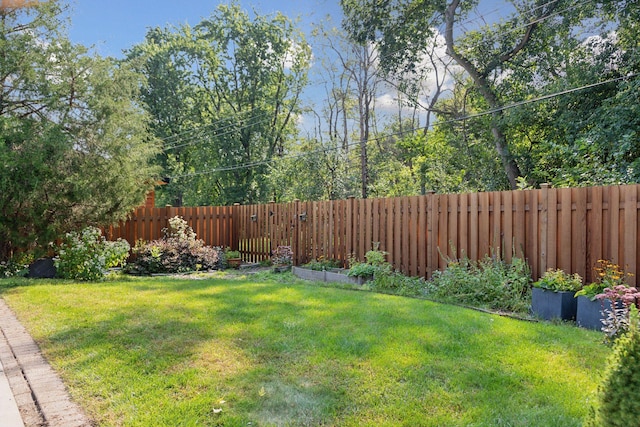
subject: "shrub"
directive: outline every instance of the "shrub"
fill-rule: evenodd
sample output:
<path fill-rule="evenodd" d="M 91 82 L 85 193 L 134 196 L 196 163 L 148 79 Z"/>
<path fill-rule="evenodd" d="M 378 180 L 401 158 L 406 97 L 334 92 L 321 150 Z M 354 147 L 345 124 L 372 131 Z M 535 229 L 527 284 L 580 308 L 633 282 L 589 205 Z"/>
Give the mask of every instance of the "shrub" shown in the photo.
<path fill-rule="evenodd" d="M 293 258 L 293 254 L 291 246 L 278 246 L 272 253 L 271 261 L 273 265 L 280 266 L 287 266 L 292 264 Z"/>
<path fill-rule="evenodd" d="M 365 257 L 366 261 L 364 262 L 358 260 L 353 257 L 349 258 L 349 270 L 346 275 L 353 277 L 361 277 L 369 279 L 373 278 L 378 274 L 387 274 L 392 272 L 392 267 L 386 260 L 387 252 L 381 251 L 379 249 L 379 243 L 376 243 L 373 249 L 365 253 Z"/>
<path fill-rule="evenodd" d="M 406 276 L 396 271 L 384 268 L 377 268 L 369 285 L 372 290 L 380 292 L 403 296 L 414 297 L 425 295 L 425 281 L 423 278 L 411 277 Z"/>
<path fill-rule="evenodd" d="M 120 239 L 114 242 L 106 241 L 97 227 L 88 227 L 79 232 L 67 233 L 57 250 L 58 255 L 54 260 L 57 275 L 62 278 L 77 280 L 95 281 L 103 278 L 109 268 L 124 264 L 129 254 L 130 247 L 128 242 Z"/>
<path fill-rule="evenodd" d="M 630 306 L 636 306 L 640 300 L 640 293 L 635 287 L 631 287 L 624 285 L 618 285 L 612 288 L 606 288 L 603 293 L 597 295 L 595 298 L 601 301 L 607 300 L 611 300 L 611 309 L 606 308 L 601 312 L 604 316 L 602 330 L 605 334 L 605 342 L 612 343 L 629 329 L 630 323 Z"/>
<path fill-rule="evenodd" d="M 637 395 L 640 391 L 640 342 L 640 322 L 637 309 L 632 305 L 630 316 L 630 323 L 629 330 L 616 341 L 613 352 L 608 361 L 604 376 L 604 380 L 599 389 L 597 405 L 591 412 L 591 417 L 585 425 L 591 427 L 623 427 L 639 425 L 638 416 L 640 412 L 640 400 Z"/>
<path fill-rule="evenodd" d="M 221 248 L 216 248 L 205 245 L 203 240 L 197 239 L 195 233 L 181 217 L 174 217 L 169 220 L 169 226 L 163 230 L 164 238 L 147 243 L 138 243 L 133 251 L 135 261 L 127 267 L 127 271 L 134 274 L 177 273 L 190 271 L 211 270 L 221 269 L 223 260 Z"/>
<path fill-rule="evenodd" d="M 575 292 L 582 288 L 582 278 L 577 273 L 573 274 L 569 274 L 560 269 L 552 270 L 554 269 L 548 269 L 540 279 L 533 284 L 534 287 L 550 290 L 556 292 L 568 291 Z"/>
<path fill-rule="evenodd" d="M 26 252 L 24 253 L 20 253 L 13 256 L 6 261 L 0 261 L 0 278 L 15 277 L 26 276 L 29 272 L 29 264 L 34 261 L 34 256 L 30 253 Z"/>
<path fill-rule="evenodd" d="M 607 260 L 598 260 L 594 268 L 596 275 L 596 281 L 586 286 L 581 290 L 576 293 L 576 296 L 586 296 L 593 300 L 595 300 L 596 295 L 603 293 L 606 288 L 613 288 L 620 285 L 625 285 L 625 276 L 633 276 L 629 273 L 625 273 L 619 265 Z"/>
<path fill-rule="evenodd" d="M 496 257 L 488 257 L 476 262 L 464 258 L 449 260 L 446 270 L 434 272 L 432 279 L 427 284 L 428 296 L 438 301 L 516 312 L 527 312 L 530 304 L 530 290 L 531 278 L 529 268 L 524 260 L 514 257 L 510 265 Z"/>

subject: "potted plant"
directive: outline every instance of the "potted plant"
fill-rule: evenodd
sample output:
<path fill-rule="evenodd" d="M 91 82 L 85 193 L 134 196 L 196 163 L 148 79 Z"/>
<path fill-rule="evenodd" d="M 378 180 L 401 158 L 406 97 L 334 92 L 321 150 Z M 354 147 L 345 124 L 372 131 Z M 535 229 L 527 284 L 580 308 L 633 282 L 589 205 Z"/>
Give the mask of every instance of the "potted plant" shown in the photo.
<path fill-rule="evenodd" d="M 242 260 L 240 252 L 235 250 L 228 250 L 228 248 L 225 252 L 225 257 L 227 266 L 231 268 L 238 269 L 242 263 Z"/>
<path fill-rule="evenodd" d="M 618 265 L 607 260 L 598 260 L 594 270 L 596 274 L 596 281 L 586 286 L 575 294 L 577 301 L 576 323 L 582 327 L 598 330 L 602 328 L 605 317 L 604 312 L 612 310 L 612 304 L 610 299 L 606 298 L 595 298 L 599 295 L 603 294 L 606 288 L 614 289 L 617 286 L 625 286 L 625 276 L 628 276 Z"/>
<path fill-rule="evenodd" d="M 575 319 L 576 313 L 576 301 L 574 297 L 575 293 L 582 287 L 582 278 L 577 274 L 569 274 L 560 269 L 548 269 L 540 279 L 533 284 L 532 295 L 532 312 L 536 315 L 546 320 L 549 320 L 557 318 L 563 320 L 571 320 Z"/>
<path fill-rule="evenodd" d="M 282 272 L 290 269 L 292 264 L 293 254 L 291 246 L 278 246 L 272 253 L 271 259 L 273 266 L 273 272 Z"/>

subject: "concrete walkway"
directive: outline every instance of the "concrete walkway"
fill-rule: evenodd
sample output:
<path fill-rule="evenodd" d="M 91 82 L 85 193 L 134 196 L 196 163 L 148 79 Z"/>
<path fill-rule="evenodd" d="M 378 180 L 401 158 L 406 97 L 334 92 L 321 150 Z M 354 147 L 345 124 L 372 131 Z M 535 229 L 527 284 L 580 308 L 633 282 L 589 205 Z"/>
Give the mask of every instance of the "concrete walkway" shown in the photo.
<path fill-rule="evenodd" d="M 0 297 L 0 426 L 8 427 L 88 427 L 93 425 L 78 405 L 72 402 L 64 385 L 59 377 L 43 357 L 37 345 L 6 304 Z"/>

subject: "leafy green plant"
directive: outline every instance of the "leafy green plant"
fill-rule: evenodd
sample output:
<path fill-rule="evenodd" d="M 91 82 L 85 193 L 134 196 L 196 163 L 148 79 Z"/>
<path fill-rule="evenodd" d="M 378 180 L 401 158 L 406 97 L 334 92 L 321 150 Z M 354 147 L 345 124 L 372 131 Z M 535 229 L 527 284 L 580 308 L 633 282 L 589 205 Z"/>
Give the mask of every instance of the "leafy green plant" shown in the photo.
<path fill-rule="evenodd" d="M 136 245 L 133 251 L 135 258 L 134 262 L 127 266 L 127 272 L 135 274 L 174 273 L 193 271 L 221 269 L 223 261 L 222 250 L 214 247 L 206 246 L 203 240 L 196 239 L 196 235 L 182 217 L 174 217 L 169 220 L 169 227 L 163 230 L 165 234 L 162 239 Z"/>
<path fill-rule="evenodd" d="M 576 292 L 582 288 L 582 277 L 576 273 L 573 274 L 569 274 L 560 269 L 552 270 L 554 269 L 548 269 L 539 280 L 533 283 L 534 287 L 545 289 L 556 292 L 561 292 L 565 291 L 570 292 Z"/>
<path fill-rule="evenodd" d="M 409 277 L 400 273 L 386 268 L 373 267 L 377 269 L 374 271 L 373 278 L 369 285 L 371 290 L 386 293 L 403 296 L 414 297 L 425 295 L 425 281 L 423 278 L 413 277 Z"/>
<path fill-rule="evenodd" d="M 104 278 L 108 268 L 124 265 L 129 254 L 130 246 L 126 241 L 119 239 L 113 242 L 108 241 L 103 237 L 100 229 L 96 227 L 87 227 L 80 232 L 67 233 L 57 250 L 58 256 L 54 259 L 57 275 L 63 278 L 78 280 L 95 281 Z"/>
<path fill-rule="evenodd" d="M 316 271 L 321 271 L 333 269 L 342 267 L 341 261 L 329 259 L 325 259 L 325 258 L 321 256 L 316 259 L 309 262 L 303 265 L 303 267 Z"/>
<path fill-rule="evenodd" d="M 455 259 L 449 259 L 446 270 L 434 272 L 432 278 L 427 284 L 427 296 L 439 301 L 516 312 L 527 313 L 530 303 L 530 291 L 531 277 L 529 267 L 523 259 L 514 257 L 510 265 L 495 256 L 493 257 L 486 257 L 479 261 L 472 261 L 466 257 Z"/>
<path fill-rule="evenodd" d="M 577 292 L 574 296 L 585 296 L 594 301 L 597 295 L 603 293 L 606 288 L 613 288 L 620 285 L 625 285 L 625 277 L 632 275 L 629 273 L 625 273 L 619 265 L 607 260 L 598 260 L 594 269 L 596 276 L 596 281 L 586 286 Z"/>
<path fill-rule="evenodd" d="M 353 257 L 350 257 L 349 262 L 349 270 L 346 275 L 353 277 L 361 277 L 369 279 L 374 278 L 376 274 L 384 274 L 392 272 L 392 267 L 386 260 L 387 252 L 379 250 L 379 243 L 375 243 L 373 249 L 365 253 L 365 262 L 360 261 Z"/>
<path fill-rule="evenodd" d="M 226 259 L 234 259 L 241 258 L 241 253 L 238 251 L 228 250 L 224 252 Z"/>
<path fill-rule="evenodd" d="M 29 264 L 34 261 L 34 257 L 32 253 L 25 252 L 27 253 L 20 253 L 13 256 L 6 261 L 0 261 L 0 278 L 5 277 L 16 277 L 27 276 L 29 269 Z"/>
<path fill-rule="evenodd" d="M 615 342 L 613 352 L 609 358 L 604 376 L 604 380 L 599 389 L 597 404 L 592 410 L 591 415 L 585 424 L 588 427 L 618 427 L 637 426 L 640 412 L 640 402 L 638 398 L 640 371 L 640 324 L 637 308 L 632 305 L 630 312 L 629 330 Z"/>

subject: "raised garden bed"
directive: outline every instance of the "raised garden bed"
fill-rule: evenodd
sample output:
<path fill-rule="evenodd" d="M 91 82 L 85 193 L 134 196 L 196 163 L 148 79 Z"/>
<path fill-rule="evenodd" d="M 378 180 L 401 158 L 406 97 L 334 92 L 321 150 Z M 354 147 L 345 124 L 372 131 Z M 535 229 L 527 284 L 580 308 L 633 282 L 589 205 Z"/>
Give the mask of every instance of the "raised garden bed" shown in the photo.
<path fill-rule="evenodd" d="M 334 269 L 322 271 L 313 270 L 301 267 L 294 267 L 292 269 L 292 273 L 299 278 L 312 281 L 334 282 L 360 285 L 364 284 L 366 280 L 361 277 L 351 277 L 346 274 L 347 270 L 341 269 Z"/>
<path fill-rule="evenodd" d="M 534 287 L 532 290 L 532 310 L 535 315 L 546 320 L 558 319 L 565 320 L 574 320 L 576 316 L 576 300 L 574 296 L 575 292 L 570 292 L 562 291 L 556 292 L 545 289 Z"/>

